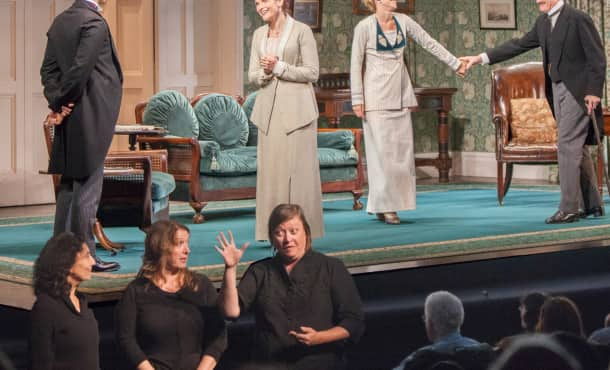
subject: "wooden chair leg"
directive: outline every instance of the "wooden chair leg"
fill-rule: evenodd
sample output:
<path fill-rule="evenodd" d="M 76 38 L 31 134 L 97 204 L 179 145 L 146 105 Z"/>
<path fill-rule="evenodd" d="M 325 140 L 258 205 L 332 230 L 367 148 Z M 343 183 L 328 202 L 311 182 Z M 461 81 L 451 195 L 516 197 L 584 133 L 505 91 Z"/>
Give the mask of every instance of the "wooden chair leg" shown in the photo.
<path fill-rule="evenodd" d="M 189 203 L 192 208 L 194 209 L 195 213 L 193 217 L 193 223 L 198 224 L 202 224 L 205 220 L 205 219 L 201 212 L 203 208 L 207 205 L 207 202 L 194 201 L 190 201 Z"/>
<path fill-rule="evenodd" d="M 503 198 L 505 194 L 504 189 L 503 163 L 499 161 L 497 163 L 497 196 L 499 204 L 501 207 L 503 204 Z"/>
<path fill-rule="evenodd" d="M 353 190 L 351 191 L 354 199 L 353 210 L 361 210 L 363 207 L 363 205 L 359 199 L 363 195 L 363 191 L 361 190 Z"/>
<path fill-rule="evenodd" d="M 119 243 L 115 243 L 109 240 L 109 238 L 104 234 L 103 227 L 97 218 L 93 228 L 93 233 L 98 242 L 103 249 L 110 251 L 114 255 L 119 251 L 125 249 L 124 245 Z"/>
<path fill-rule="evenodd" d="M 503 196 L 506 196 L 512 182 L 513 168 L 513 163 L 508 163 L 507 161 L 506 166 L 506 172 L 504 184 L 504 192 Z"/>

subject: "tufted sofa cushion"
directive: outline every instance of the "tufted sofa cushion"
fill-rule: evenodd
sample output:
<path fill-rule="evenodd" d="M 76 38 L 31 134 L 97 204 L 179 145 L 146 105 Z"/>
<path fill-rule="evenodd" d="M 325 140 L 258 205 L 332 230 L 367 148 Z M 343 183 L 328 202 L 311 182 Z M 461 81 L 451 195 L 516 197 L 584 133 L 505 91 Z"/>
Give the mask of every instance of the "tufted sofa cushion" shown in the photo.
<path fill-rule="evenodd" d="M 552 115 L 546 99 L 525 98 L 519 99 L 511 99 L 511 127 L 512 138 L 511 142 L 515 144 L 548 144 L 557 142 L 557 125 Z"/>
<path fill-rule="evenodd" d="M 216 141 L 223 150 L 243 146 L 247 144 L 249 131 L 248 126 L 248 119 L 242 108 L 233 97 L 220 94 L 210 94 L 198 101 L 194 108 L 196 117 L 199 123 L 199 140 Z"/>
<path fill-rule="evenodd" d="M 257 145 L 258 133 L 258 127 L 252 123 L 250 119 L 254 105 L 256 99 L 257 91 L 256 91 L 249 94 L 243 104 L 242 107 L 248 119 L 249 131 L 249 135 L 247 145 L 249 146 L 253 146 Z"/>
<path fill-rule="evenodd" d="M 188 100 L 185 96 L 178 92 L 170 90 L 165 90 L 154 95 L 149 101 L 143 115 L 143 123 L 152 125 L 166 129 L 170 135 L 182 137 L 197 137 L 199 133 L 199 126 L 194 112 Z"/>

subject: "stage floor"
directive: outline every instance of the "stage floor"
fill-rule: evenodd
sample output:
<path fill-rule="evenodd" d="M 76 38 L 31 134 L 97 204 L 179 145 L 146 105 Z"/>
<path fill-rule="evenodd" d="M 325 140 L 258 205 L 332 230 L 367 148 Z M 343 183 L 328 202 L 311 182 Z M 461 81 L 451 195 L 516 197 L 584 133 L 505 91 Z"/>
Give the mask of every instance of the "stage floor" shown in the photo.
<path fill-rule="evenodd" d="M 324 203 L 326 234 L 324 238 L 314 241 L 314 249 L 341 258 L 354 274 L 448 264 L 533 254 L 547 253 L 570 249 L 606 246 L 610 238 L 609 217 L 583 220 L 569 225 L 544 225 L 544 218 L 553 213 L 560 196 L 556 186 L 517 186 L 509 192 L 503 207 L 499 207 L 495 195 L 495 186 L 488 184 L 454 184 L 447 185 L 418 185 L 418 210 L 399 213 L 404 222 L 399 226 L 385 225 L 363 211 L 352 212 L 348 195 L 328 196 Z M 32 262 L 51 231 L 52 216 L 47 214 L 10 216 L 0 214 L 0 228 L 4 229 L 5 240 L 0 242 L 0 304 L 28 308 L 33 300 L 30 284 Z M 208 221 L 201 225 L 190 225 L 191 211 L 183 204 L 172 204 L 172 218 L 189 225 L 191 229 L 191 267 L 218 281 L 222 273 L 221 261 L 212 248 L 215 234 L 220 230 L 232 229 L 239 242 L 249 241 L 253 233 L 253 201 L 210 204 L 208 211 Z M 83 286 L 83 290 L 91 295 L 92 302 L 117 299 L 126 284 L 136 275 L 143 249 L 143 234 L 132 228 L 110 228 L 107 233 L 115 240 L 127 244 L 127 251 L 113 257 L 124 266 L 118 273 L 95 274 L 95 278 Z M 267 243 L 254 242 L 246 254 L 249 261 L 267 257 L 272 253 Z M 114 259 L 100 250 L 99 255 L 106 259 Z"/>

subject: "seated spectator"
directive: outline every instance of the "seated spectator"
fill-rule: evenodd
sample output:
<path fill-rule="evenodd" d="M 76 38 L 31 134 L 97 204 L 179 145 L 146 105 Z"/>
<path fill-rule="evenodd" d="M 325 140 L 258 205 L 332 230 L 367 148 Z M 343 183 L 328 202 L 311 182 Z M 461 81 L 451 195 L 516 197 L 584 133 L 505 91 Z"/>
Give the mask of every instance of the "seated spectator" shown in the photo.
<path fill-rule="evenodd" d="M 588 341 L 592 343 L 604 345 L 610 345 L 610 312 L 605 318 L 604 327 L 596 330 L 589 336 Z"/>
<path fill-rule="evenodd" d="M 361 301 L 353 279 L 341 260 L 317 252 L 312 249 L 311 230 L 301 207 L 294 204 L 280 204 L 272 210 L 268 223 L 268 237 L 276 253 L 273 257 L 254 262 L 244 274 L 238 287 L 236 283 L 237 265 L 247 247 L 247 243 L 237 249 L 233 236 L 229 231 L 228 240 L 222 232 L 217 239 L 220 244 L 216 248 L 224 258 L 225 270 L 220 303 L 225 317 L 236 318 L 243 312 L 254 311 L 256 326 L 253 356 L 255 361 L 272 362 L 280 369 L 344 369 L 345 343 L 357 341 L 364 331 L 364 318 Z"/>
<path fill-rule="evenodd" d="M 426 369 L 438 361 L 447 360 L 456 360 L 460 353 L 469 353 L 470 356 L 459 356 L 465 358 L 461 361 L 466 361 L 469 357 L 477 359 L 481 368 L 486 368 L 487 362 L 491 360 L 492 351 L 490 346 L 479 342 L 473 339 L 462 336 L 460 331 L 464 318 L 464 309 L 461 301 L 458 297 L 447 291 L 436 291 L 426 297 L 423 317 L 428 338 L 433 344 L 421 348 L 412 353 L 397 366 L 394 370 Z M 478 364 L 469 364 L 469 368 Z"/>
<path fill-rule="evenodd" d="M 520 302 L 519 309 L 521 321 L 521 327 L 524 333 L 535 333 L 541 307 L 549 296 L 545 293 L 537 292 L 532 292 L 521 297 Z"/>
<path fill-rule="evenodd" d="M 116 334 L 118 343 L 125 356 L 130 368 L 145 369 L 175 369 L 194 370 L 213 369 L 227 346 L 226 329 L 224 321 L 217 308 L 217 291 L 206 276 L 190 271 L 187 267 L 189 252 L 189 228 L 174 221 L 159 221 L 152 225 L 145 239 L 145 249 L 142 265 L 136 279 L 129 284 L 116 308 Z"/>
<path fill-rule="evenodd" d="M 518 308 L 520 316 L 521 327 L 524 332 L 521 334 L 533 333 L 535 332 L 541 307 L 549 296 L 547 294 L 539 292 L 532 292 L 525 295 L 520 298 L 520 303 Z M 513 335 L 502 338 L 496 345 L 496 349 L 501 351 L 508 347 L 513 340 L 517 339 L 521 335 L 517 334 L 518 335 Z"/>
<path fill-rule="evenodd" d="M 30 349 L 30 369 L 62 369 L 66 370 L 99 369 L 99 339 L 98 324 L 92 311 L 88 307 L 85 297 L 76 291 L 80 283 L 91 278 L 92 268 L 95 263 L 84 240 L 72 233 L 63 232 L 50 239 L 43 248 L 34 265 L 33 281 L 36 300 L 31 312 Z"/>
<path fill-rule="evenodd" d="M 529 370 L 533 369 L 540 370 L 588 370 L 581 367 L 577 360 L 558 343 L 547 335 L 531 335 L 519 338 L 514 341 L 489 369 L 492 370 Z"/>
<path fill-rule="evenodd" d="M 541 308 L 539 319 L 537 326 L 537 331 L 541 333 L 552 334 L 553 338 L 565 348 L 579 363 L 583 370 L 592 370 L 607 369 L 607 363 L 603 365 L 600 357 L 596 350 L 586 342 L 583 327 L 581 315 L 577 305 L 567 297 L 559 296 L 547 299 Z"/>
<path fill-rule="evenodd" d="M 584 338 L 584 333 L 581 315 L 577 306 L 573 301 L 563 296 L 549 297 L 542 306 L 541 309 L 536 331 L 540 333 L 552 333 L 558 331 L 568 332 Z"/>

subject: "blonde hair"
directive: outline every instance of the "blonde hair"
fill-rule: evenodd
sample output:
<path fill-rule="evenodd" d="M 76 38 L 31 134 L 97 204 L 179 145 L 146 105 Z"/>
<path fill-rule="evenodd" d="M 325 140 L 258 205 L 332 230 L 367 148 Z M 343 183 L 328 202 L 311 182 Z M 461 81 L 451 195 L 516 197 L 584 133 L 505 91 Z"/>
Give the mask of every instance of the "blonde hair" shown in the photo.
<path fill-rule="evenodd" d="M 362 0 L 362 2 L 371 12 L 375 13 L 376 11 L 376 9 L 375 0 Z"/>

